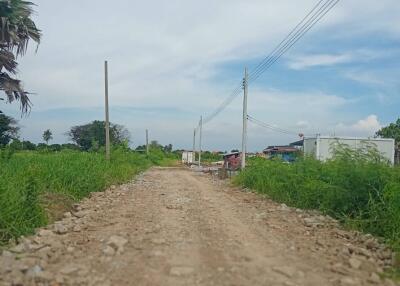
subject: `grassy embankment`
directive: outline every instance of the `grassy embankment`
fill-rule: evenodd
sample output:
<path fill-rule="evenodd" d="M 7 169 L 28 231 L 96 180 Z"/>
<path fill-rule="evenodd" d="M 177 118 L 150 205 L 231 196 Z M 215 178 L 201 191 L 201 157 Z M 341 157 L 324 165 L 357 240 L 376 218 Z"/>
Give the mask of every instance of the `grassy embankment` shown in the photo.
<path fill-rule="evenodd" d="M 290 165 L 279 161 L 256 159 L 250 162 L 249 167 L 234 179 L 237 184 L 250 188 L 267 195 L 274 200 L 296 207 L 306 209 L 316 209 L 338 219 L 347 226 L 384 238 L 398 253 L 400 249 L 400 167 L 393 167 L 384 162 L 377 152 L 368 148 L 358 151 L 352 151 L 342 147 L 336 151 L 336 157 L 332 160 L 323 163 L 311 158 L 303 158 Z"/>
<path fill-rule="evenodd" d="M 170 165 L 175 162 L 174 155 L 167 156 L 160 151 L 151 152 L 149 158 L 144 155 L 117 148 L 112 154 L 112 160 L 107 163 L 103 154 L 74 151 L 63 151 L 58 153 L 22 152 L 14 154 L 9 157 L 5 151 L 0 156 L 0 244 L 6 243 L 11 239 L 33 232 L 36 227 L 42 226 L 59 217 L 62 213 L 70 208 L 73 203 L 85 197 L 92 192 L 101 191 L 113 184 L 118 184 L 129 180 L 136 174 L 152 165 Z"/>

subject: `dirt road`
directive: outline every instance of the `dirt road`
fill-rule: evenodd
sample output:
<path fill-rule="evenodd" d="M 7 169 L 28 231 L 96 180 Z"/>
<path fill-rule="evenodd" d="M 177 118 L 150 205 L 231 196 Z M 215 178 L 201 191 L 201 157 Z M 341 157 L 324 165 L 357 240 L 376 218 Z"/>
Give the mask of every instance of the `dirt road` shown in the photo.
<path fill-rule="evenodd" d="M 292 209 L 263 198 L 259 195 L 229 187 L 227 183 L 212 178 L 208 175 L 177 168 L 164 169 L 154 168 L 139 176 L 134 182 L 110 189 L 103 193 L 95 193 L 76 207 L 74 212 L 66 214 L 63 220 L 40 231 L 35 236 L 25 239 L 10 251 L 4 251 L 0 259 L 0 285 L 288 285 L 395 285 L 392 281 L 380 279 L 379 272 L 390 263 L 391 253 L 370 237 L 340 230 L 333 219 L 315 214 Z"/>

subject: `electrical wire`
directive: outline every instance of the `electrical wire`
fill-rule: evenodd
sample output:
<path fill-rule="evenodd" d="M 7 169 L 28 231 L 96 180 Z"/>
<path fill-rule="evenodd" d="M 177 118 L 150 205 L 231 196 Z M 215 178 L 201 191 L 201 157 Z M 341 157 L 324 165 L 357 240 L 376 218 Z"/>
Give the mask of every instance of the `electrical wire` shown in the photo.
<path fill-rule="evenodd" d="M 248 83 L 254 82 L 257 79 L 271 66 L 281 57 L 294 45 L 313 27 L 341 0 L 328 0 L 322 5 L 324 0 L 320 0 L 312 9 L 290 32 L 275 48 L 272 52 L 259 63 L 250 73 Z M 227 107 L 236 97 L 241 91 L 244 83 L 241 81 L 239 86 L 237 86 L 227 98 L 209 115 L 203 119 L 203 125 L 209 122 L 213 119 Z"/>
<path fill-rule="evenodd" d="M 213 119 L 229 105 L 236 97 L 236 96 L 240 94 L 242 89 L 242 85 L 241 85 L 237 87 L 231 92 L 231 93 L 229 97 L 228 97 L 219 105 L 217 109 L 214 110 L 211 114 L 204 118 L 203 123 L 204 124 L 208 123 L 209 122 Z"/>
<path fill-rule="evenodd" d="M 263 73 L 270 67 L 290 49 L 294 45 L 312 28 L 334 7 L 337 5 L 340 0 L 328 0 L 323 6 L 318 9 L 317 13 L 312 16 L 302 27 L 301 29 L 297 31 L 293 37 L 285 43 L 285 45 L 280 48 L 275 54 L 271 56 L 258 68 L 254 71 L 252 71 L 249 77 L 249 84 L 253 82 Z"/>
<path fill-rule="evenodd" d="M 300 132 L 298 133 L 284 129 L 277 127 L 259 120 L 249 115 L 248 114 L 247 119 L 250 121 L 260 126 L 273 131 L 289 135 L 294 135 L 298 136 L 302 133 Z"/>
<path fill-rule="evenodd" d="M 305 17 L 300 21 L 280 43 L 276 46 L 272 52 L 268 55 L 256 66 L 252 72 L 250 72 L 250 77 L 251 75 L 251 74 L 257 72 L 257 71 L 264 63 L 265 62 L 270 59 L 273 54 L 285 43 L 285 41 L 289 39 L 289 38 L 299 27 L 317 8 L 324 0 L 320 0 Z"/>

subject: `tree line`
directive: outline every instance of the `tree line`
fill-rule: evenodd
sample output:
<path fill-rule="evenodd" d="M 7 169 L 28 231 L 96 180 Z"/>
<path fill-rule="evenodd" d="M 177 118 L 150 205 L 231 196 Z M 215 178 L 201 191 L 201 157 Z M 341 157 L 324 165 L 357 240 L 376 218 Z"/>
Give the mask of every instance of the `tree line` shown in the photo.
<path fill-rule="evenodd" d="M 18 125 L 18 121 L 11 117 L 6 115 L 0 111 L 0 149 L 8 146 L 14 150 L 40 150 L 59 151 L 64 149 L 68 149 L 86 151 L 99 151 L 105 147 L 105 122 L 96 120 L 86 124 L 73 126 L 69 130 L 68 132 L 64 133 L 73 143 L 57 144 L 48 144 L 53 138 L 53 132 L 49 129 L 45 130 L 42 135 L 43 143 L 35 144 L 28 140 L 21 140 L 19 134 L 20 128 Z M 110 140 L 112 145 L 116 146 L 121 145 L 128 146 L 130 141 L 131 136 L 128 130 L 122 125 L 110 123 Z M 164 146 L 154 140 L 149 143 L 149 148 L 153 150 L 157 149 L 170 154 L 173 150 L 172 143 Z M 134 150 L 139 151 L 145 151 L 147 146 L 141 145 Z"/>
<path fill-rule="evenodd" d="M 87 151 L 97 151 L 105 145 L 105 125 L 104 121 L 94 121 L 87 124 L 74 126 L 67 132 L 64 134 L 74 143 L 58 144 L 53 144 L 49 145 L 49 143 L 53 138 L 53 132 L 49 129 L 45 130 L 42 135 L 43 143 L 35 144 L 27 140 L 20 140 L 18 121 L 0 111 L 0 148 L 3 147 L 8 146 L 15 150 L 39 150 L 43 149 L 57 151 L 64 149 L 69 149 Z M 120 145 L 124 143 L 128 143 L 130 138 L 130 134 L 124 126 L 116 124 L 110 124 L 110 137 L 112 145 Z"/>

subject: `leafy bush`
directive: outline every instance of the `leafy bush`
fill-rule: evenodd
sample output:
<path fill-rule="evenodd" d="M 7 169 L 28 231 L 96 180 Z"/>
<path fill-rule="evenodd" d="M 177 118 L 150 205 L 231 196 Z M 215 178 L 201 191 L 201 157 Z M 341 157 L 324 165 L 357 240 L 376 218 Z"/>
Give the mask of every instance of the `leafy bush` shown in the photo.
<path fill-rule="evenodd" d="M 398 250 L 400 250 L 400 168 L 391 166 L 370 146 L 357 150 L 351 150 L 343 146 L 338 146 L 334 158 L 325 162 L 321 162 L 311 158 L 302 158 L 291 164 L 276 160 L 267 160 L 256 158 L 250 161 L 248 167 L 235 178 L 236 183 L 266 194 L 273 199 L 297 207 L 307 209 L 317 209 L 363 231 L 383 237 Z"/>

